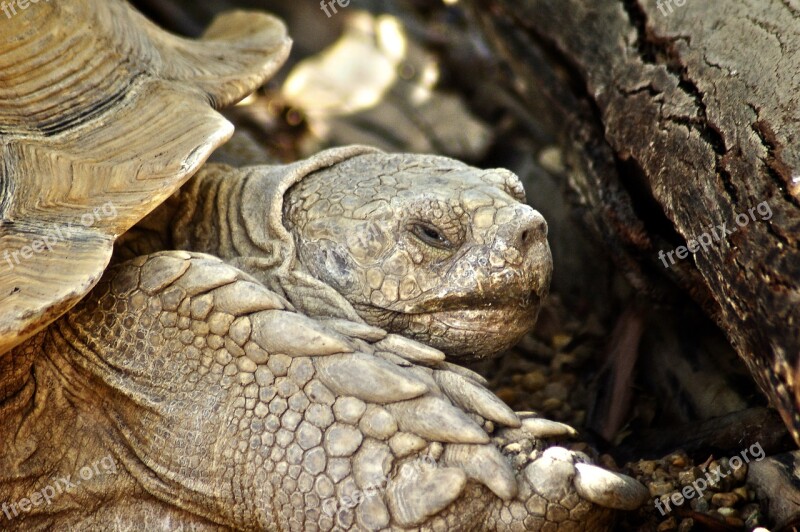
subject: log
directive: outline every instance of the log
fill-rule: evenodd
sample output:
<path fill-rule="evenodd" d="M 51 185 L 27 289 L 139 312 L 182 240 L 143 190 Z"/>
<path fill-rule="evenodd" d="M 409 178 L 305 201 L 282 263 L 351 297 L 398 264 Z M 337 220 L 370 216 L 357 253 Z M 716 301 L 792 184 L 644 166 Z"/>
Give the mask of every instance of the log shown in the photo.
<path fill-rule="evenodd" d="M 798 287 L 800 280 L 800 43 L 800 4 L 795 0 L 748 0 L 708 3 L 689 0 L 470 0 L 465 5 L 491 47 L 510 69 L 511 75 L 495 80 L 514 95 L 561 148 L 572 205 L 585 225 L 602 242 L 634 287 L 656 295 L 678 288 L 693 299 L 719 324 L 800 445 L 800 387 L 796 384 L 800 349 L 800 311 Z"/>

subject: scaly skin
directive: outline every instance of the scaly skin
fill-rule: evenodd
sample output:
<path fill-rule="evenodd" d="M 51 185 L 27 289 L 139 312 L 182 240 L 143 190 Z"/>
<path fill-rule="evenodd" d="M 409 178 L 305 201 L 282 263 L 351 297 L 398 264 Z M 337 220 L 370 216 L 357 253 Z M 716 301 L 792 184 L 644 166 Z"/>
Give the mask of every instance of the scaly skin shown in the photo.
<path fill-rule="evenodd" d="M 295 237 L 300 261 L 310 273 L 341 293 L 368 323 L 417 339 L 458 357 L 495 355 L 514 345 L 533 325 L 550 282 L 552 264 L 544 218 L 525 203 L 525 194 L 517 177 L 506 170 L 479 170 L 445 157 L 376 154 L 358 157 L 309 176 L 289 191 L 284 209 L 286 225 Z"/>
<path fill-rule="evenodd" d="M 138 253 L 175 248 L 209 253 L 230 261 L 280 291 L 270 280 L 282 269 L 311 276 L 316 286 L 314 293 L 298 291 L 294 280 L 282 281 L 286 297 L 310 316 L 338 315 L 368 323 L 421 341 L 461 360 L 497 355 L 516 343 L 533 325 L 550 283 L 552 264 L 544 217 L 524 203 L 525 195 L 518 177 L 505 169 L 481 170 L 444 157 L 381 153 L 368 148 L 354 147 L 320 153 L 298 182 L 287 177 L 289 170 L 274 175 L 255 170 L 209 165 L 143 225 L 162 232 L 160 246 L 139 247 Z M 278 218 L 269 239 L 261 238 L 267 204 Z M 318 291 L 330 292 L 335 304 L 318 307 Z M 275 263 L 275 243 L 282 241 L 286 260 Z M 283 183 L 276 191 L 262 183 Z"/>
<path fill-rule="evenodd" d="M 409 336 L 435 340 L 451 355 L 485 356 L 525 331 L 505 322 L 519 315 L 514 304 L 534 314 L 547 288 L 551 267 L 542 220 L 521 202 L 517 178 L 505 171 L 480 171 L 443 158 L 387 155 L 356 147 L 330 151 L 288 167 L 230 168 L 210 165 L 141 228 L 152 232 L 127 239 L 126 251 L 168 245 L 211 252 L 225 260 L 181 251 L 142 255 L 112 268 L 86 300 L 46 330 L 13 351 L 16 389 L 13 398 L 0 405 L 0 431 L 4 452 L 0 462 L 0 491 L 7 503 L 19 503 L 47 485 L 49 478 L 77 474 L 83 467 L 113 457 L 116 475 L 99 475 L 71 491 L 2 522 L 9 528 L 77 527 L 125 530 L 163 528 L 269 530 L 482 530 L 595 529 L 609 523 L 612 508 L 634 508 L 646 495 L 635 481 L 586 464 L 588 457 L 545 444 L 538 436 L 569 437 L 572 429 L 539 419 L 520 420 L 469 371 L 447 363 L 440 351 L 364 323 L 384 325 Z M 369 191 L 341 195 L 335 202 L 351 210 L 340 212 L 310 199 L 316 190 L 356 190 L 362 188 L 372 172 L 375 193 L 389 194 L 386 208 L 357 209 L 374 195 Z M 385 287 L 393 279 L 413 279 L 421 291 L 403 299 Z M 446 249 L 415 228 L 418 222 L 435 226 L 458 246 Z M 434 329 L 444 310 L 470 328 L 465 334 Z M 365 286 L 377 268 L 384 274 L 382 283 Z M 385 244 L 352 237 L 357 229 Z M 497 209 L 487 227 L 486 208 Z"/>
<path fill-rule="evenodd" d="M 10 520 L 2 516 L 4 528 L 27 530 L 49 527 L 118 530 L 165 529 L 180 525 L 188 529 L 293 530 L 494 530 L 603 529 L 612 513 L 582 500 L 572 482 L 575 468 L 535 451 L 533 464 L 510 465 L 484 431 L 487 417 L 515 425 L 515 416 L 489 394 L 475 400 L 480 385 L 468 372 L 443 365 L 431 369 L 401 361 L 404 350 L 425 349 L 401 338 L 392 341 L 396 354 L 381 354 L 380 331 L 346 322 L 337 324 L 348 336 L 290 310 L 290 304 L 240 271 L 206 255 L 170 252 L 135 259 L 111 270 L 86 300 L 55 324 L 15 350 L 21 361 L 36 353 L 26 385 L 2 410 L 2 434 L 15 434 L 0 459 L 0 483 L 6 503 L 18 502 L 58 477 L 71 475 L 74 484 L 81 468 L 113 455 L 116 474 L 100 475 Z"/>

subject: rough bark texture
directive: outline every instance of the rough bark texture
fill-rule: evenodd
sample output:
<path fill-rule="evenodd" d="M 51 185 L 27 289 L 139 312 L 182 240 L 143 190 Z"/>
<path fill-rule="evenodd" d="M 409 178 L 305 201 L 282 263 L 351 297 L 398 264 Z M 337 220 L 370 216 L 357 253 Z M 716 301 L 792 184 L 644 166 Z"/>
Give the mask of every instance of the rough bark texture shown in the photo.
<path fill-rule="evenodd" d="M 795 376 L 800 352 L 798 290 L 800 270 L 797 235 L 800 228 L 800 150 L 796 141 L 800 116 L 797 96 L 800 83 L 800 4 L 795 0 L 758 0 L 713 3 L 642 0 L 536 0 L 487 0 L 471 2 L 470 8 L 496 52 L 510 65 L 515 83 L 509 83 L 531 112 L 559 139 L 575 201 L 587 226 L 602 238 L 637 288 L 668 287 L 671 281 L 687 292 L 718 322 L 800 443 Z M 665 269 L 659 254 L 686 245 L 704 234 L 711 235 L 712 244 Z M 726 234 L 716 242 L 712 230 Z"/>

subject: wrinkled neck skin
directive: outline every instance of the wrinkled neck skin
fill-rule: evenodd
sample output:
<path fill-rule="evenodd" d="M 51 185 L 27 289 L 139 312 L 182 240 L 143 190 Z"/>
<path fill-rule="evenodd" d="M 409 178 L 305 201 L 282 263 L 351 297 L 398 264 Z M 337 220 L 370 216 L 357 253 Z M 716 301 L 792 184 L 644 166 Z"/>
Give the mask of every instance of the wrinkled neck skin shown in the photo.
<path fill-rule="evenodd" d="M 364 323 L 351 304 L 331 287 L 310 275 L 297 259 L 294 239 L 284 226 L 282 215 L 284 198 L 290 188 L 308 174 L 358 155 L 377 152 L 374 148 L 352 146 L 325 151 L 311 158 L 287 166 L 262 166 L 237 169 L 221 165 L 206 165 L 163 209 L 157 224 L 171 227 L 170 248 L 188 250 L 212 254 L 252 275 L 267 287 L 283 296 L 297 309 L 309 316 L 339 318 Z"/>

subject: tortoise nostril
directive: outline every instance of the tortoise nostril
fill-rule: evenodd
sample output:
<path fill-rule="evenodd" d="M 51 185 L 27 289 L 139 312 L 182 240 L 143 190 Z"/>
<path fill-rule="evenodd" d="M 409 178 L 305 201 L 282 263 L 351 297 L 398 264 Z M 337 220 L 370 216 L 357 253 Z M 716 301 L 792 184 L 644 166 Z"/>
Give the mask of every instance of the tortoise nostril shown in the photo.
<path fill-rule="evenodd" d="M 546 239 L 547 231 L 547 225 L 543 217 L 539 213 L 535 212 L 517 228 L 518 247 L 523 251 L 526 251 L 534 246 L 539 241 Z"/>

